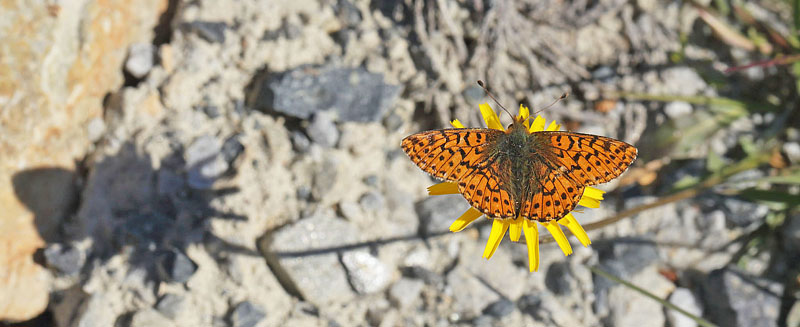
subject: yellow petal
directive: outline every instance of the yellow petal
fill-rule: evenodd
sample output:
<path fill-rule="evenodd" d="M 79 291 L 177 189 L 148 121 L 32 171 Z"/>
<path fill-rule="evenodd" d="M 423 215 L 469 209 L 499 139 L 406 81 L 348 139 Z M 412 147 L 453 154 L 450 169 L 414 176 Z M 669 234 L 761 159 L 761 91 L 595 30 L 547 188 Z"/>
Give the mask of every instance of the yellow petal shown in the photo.
<path fill-rule="evenodd" d="M 518 117 L 522 120 L 526 121 L 526 125 L 527 127 L 527 119 L 529 115 L 529 109 L 523 105 L 521 103 L 520 106 Z"/>
<path fill-rule="evenodd" d="M 538 232 L 538 228 L 535 221 L 524 219 L 523 222 L 523 228 L 526 239 L 527 246 L 529 259 L 529 268 L 530 272 L 537 271 L 539 266 L 539 247 Z"/>
<path fill-rule="evenodd" d="M 592 187 L 586 187 L 584 190 L 583 196 L 585 197 L 589 197 L 598 200 L 603 200 L 604 198 L 603 196 L 605 192 L 599 189 Z"/>
<path fill-rule="evenodd" d="M 583 196 L 578 203 L 580 205 L 589 208 L 599 208 L 600 204 L 600 200 L 595 199 L 590 197 Z"/>
<path fill-rule="evenodd" d="M 472 207 L 471 207 L 455 221 L 451 224 L 449 228 L 451 232 L 458 232 L 462 230 L 475 220 L 481 216 L 482 212 Z"/>
<path fill-rule="evenodd" d="M 550 125 L 547 127 L 546 131 L 556 131 L 560 129 L 560 125 L 556 124 L 555 120 L 554 122 L 553 120 Z"/>
<path fill-rule="evenodd" d="M 493 222 L 491 232 L 484 251 L 483 257 L 487 259 L 491 258 L 497 249 L 509 226 L 508 219 L 505 223 L 502 219 L 494 219 Z"/>
<path fill-rule="evenodd" d="M 438 195 L 455 194 L 459 194 L 457 183 L 451 182 L 442 182 L 428 187 L 428 195 Z"/>
<path fill-rule="evenodd" d="M 481 113 L 486 123 L 488 128 L 499 130 L 504 130 L 504 129 L 495 111 L 486 103 L 479 105 Z"/>
<path fill-rule="evenodd" d="M 557 243 L 561 249 L 565 256 L 572 254 L 571 246 L 565 235 L 555 220 L 552 220 L 545 223 L 542 223 L 548 230 L 552 235 L 554 239 Z"/>
<path fill-rule="evenodd" d="M 457 119 L 454 120 L 450 122 L 453 127 L 456 128 L 465 128 L 465 126 Z"/>
<path fill-rule="evenodd" d="M 558 221 L 558 223 L 567 227 L 571 231 L 573 235 L 575 235 L 584 247 L 588 246 L 591 242 L 591 241 L 583 228 L 572 214 L 571 212 L 564 217 Z"/>
<path fill-rule="evenodd" d="M 545 119 L 541 116 L 537 116 L 533 121 L 529 129 L 529 132 L 533 133 L 534 132 L 539 132 L 544 130 L 545 124 Z"/>
<path fill-rule="evenodd" d="M 518 242 L 522 232 L 522 226 L 524 218 L 520 217 L 519 217 L 515 219 L 510 223 L 509 234 L 510 240 L 513 242 Z"/>

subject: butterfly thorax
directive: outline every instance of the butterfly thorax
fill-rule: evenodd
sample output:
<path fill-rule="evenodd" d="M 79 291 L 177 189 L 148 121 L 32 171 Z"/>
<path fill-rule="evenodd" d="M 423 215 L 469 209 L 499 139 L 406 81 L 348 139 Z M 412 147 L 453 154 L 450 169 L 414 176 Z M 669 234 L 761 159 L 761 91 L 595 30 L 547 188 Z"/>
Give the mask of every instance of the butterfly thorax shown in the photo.
<path fill-rule="evenodd" d="M 541 186 L 537 181 L 541 180 L 545 165 L 547 161 L 547 140 L 540 137 L 536 133 L 532 133 L 520 122 L 516 122 L 508 127 L 504 134 L 498 136 L 486 153 L 486 159 L 496 161 L 498 169 L 498 173 L 506 183 L 499 186 L 511 194 L 519 206 L 521 195 L 539 191 Z"/>

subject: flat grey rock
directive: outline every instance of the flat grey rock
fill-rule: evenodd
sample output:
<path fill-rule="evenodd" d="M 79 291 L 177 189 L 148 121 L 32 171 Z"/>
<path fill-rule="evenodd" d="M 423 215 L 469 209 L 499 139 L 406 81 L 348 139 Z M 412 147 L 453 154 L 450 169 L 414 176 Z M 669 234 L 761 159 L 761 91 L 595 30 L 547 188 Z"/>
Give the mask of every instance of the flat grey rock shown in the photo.
<path fill-rule="evenodd" d="M 254 91 L 258 92 L 251 106 L 258 109 L 273 110 L 279 113 L 302 119 L 310 119 L 316 112 L 331 111 L 335 113 L 339 121 L 372 122 L 380 121 L 389 108 L 393 105 L 400 93 L 402 87 L 385 83 L 381 74 L 371 73 L 363 68 L 324 67 L 319 68 L 303 67 L 286 72 L 277 78 L 268 80 Z"/>
<path fill-rule="evenodd" d="M 335 218 L 325 212 L 301 219 L 293 224 L 275 231 L 270 237 L 267 256 L 271 267 L 278 272 L 277 277 L 282 280 L 284 285 L 290 285 L 308 301 L 316 305 L 327 305 L 333 302 L 344 302 L 353 298 L 355 294 L 351 288 L 346 271 L 340 262 L 339 256 L 343 246 L 352 244 L 360 240 L 357 228 L 342 219 Z"/>

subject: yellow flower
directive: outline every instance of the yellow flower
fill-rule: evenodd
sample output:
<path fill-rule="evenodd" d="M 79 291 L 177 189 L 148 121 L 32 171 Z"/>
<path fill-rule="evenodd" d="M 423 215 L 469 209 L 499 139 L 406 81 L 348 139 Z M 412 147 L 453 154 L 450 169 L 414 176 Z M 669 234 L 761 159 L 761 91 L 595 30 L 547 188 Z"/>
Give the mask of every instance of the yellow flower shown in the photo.
<path fill-rule="evenodd" d="M 529 259 L 529 268 L 531 272 L 538 270 L 539 262 L 539 246 L 537 222 L 520 217 L 513 219 L 494 219 L 489 238 L 484 251 L 483 258 L 490 259 L 497 249 L 507 231 L 511 241 L 518 242 L 523 233 L 526 237 Z M 588 246 L 591 242 L 583 228 L 572 214 L 569 213 L 562 218 L 539 224 L 543 225 L 551 234 L 565 255 L 569 255 L 573 252 L 571 246 L 559 225 L 566 226 L 578 239 L 583 246 Z M 518 117 L 522 119 L 530 132 L 549 131 L 559 130 L 560 126 L 553 121 L 545 129 L 546 123 L 544 118 L 540 116 L 535 117 L 532 121 L 528 120 L 529 109 L 521 104 Z M 605 192 L 592 187 L 586 187 L 578 204 L 590 208 L 598 208 Z M 483 214 L 477 209 L 471 207 L 449 227 L 452 232 L 457 232 L 462 230 Z M 492 129 L 504 130 L 496 113 L 487 103 L 480 105 L 481 113 L 488 127 Z M 458 187 L 456 183 L 450 182 L 444 182 L 428 187 L 429 195 L 458 194 Z M 456 119 L 450 123 L 456 128 L 464 128 L 463 124 Z"/>

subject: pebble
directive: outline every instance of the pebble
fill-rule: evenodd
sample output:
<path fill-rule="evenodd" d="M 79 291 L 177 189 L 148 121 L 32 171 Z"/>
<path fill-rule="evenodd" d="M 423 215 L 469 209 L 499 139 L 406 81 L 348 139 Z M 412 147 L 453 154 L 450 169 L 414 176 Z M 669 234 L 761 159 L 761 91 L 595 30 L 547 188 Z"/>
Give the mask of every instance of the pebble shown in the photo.
<path fill-rule="evenodd" d="M 67 275 L 73 275 L 78 273 L 83 266 L 85 261 L 85 253 L 77 248 L 72 246 L 59 243 L 50 243 L 44 251 L 44 255 L 48 266 L 55 269 L 60 272 Z"/>
<path fill-rule="evenodd" d="M 698 317 L 702 317 L 702 309 L 698 300 L 688 288 L 677 287 L 669 297 L 669 302 L 682 309 Z M 667 319 L 671 327 L 696 327 L 697 323 L 692 319 L 677 311 L 668 309 L 667 312 Z"/>
<path fill-rule="evenodd" d="M 156 48 L 150 43 L 135 43 L 130 45 L 127 58 L 124 66 L 126 71 L 136 78 L 141 79 L 147 75 L 154 65 L 154 59 Z"/>
<path fill-rule="evenodd" d="M 776 326 L 780 312 L 783 284 L 763 278 L 748 276 L 734 268 L 726 267 L 714 271 L 709 274 L 703 286 L 703 301 L 705 305 L 706 314 L 712 322 L 716 323 L 720 326 Z"/>
<path fill-rule="evenodd" d="M 228 137 L 225 141 L 222 146 L 221 151 L 222 158 L 227 162 L 230 167 L 233 163 L 245 149 L 239 140 L 239 134 Z"/>
<path fill-rule="evenodd" d="M 171 326 L 175 326 L 175 323 L 155 310 L 150 308 L 136 312 L 132 317 L 129 325 L 127 326 L 134 327 L 139 327 L 162 326 L 167 327 Z"/>
<path fill-rule="evenodd" d="M 666 115 L 673 119 L 686 115 L 692 112 L 692 108 L 691 104 L 683 101 L 674 101 L 667 103 L 664 109 Z"/>
<path fill-rule="evenodd" d="M 211 43 L 225 43 L 225 31 L 227 28 L 227 24 L 223 22 L 194 21 L 188 24 L 189 29 L 194 32 L 203 39 Z"/>
<path fill-rule="evenodd" d="M 359 200 L 359 204 L 364 210 L 371 211 L 377 211 L 385 207 L 386 202 L 382 194 L 378 192 L 374 191 L 370 191 L 361 196 Z"/>
<path fill-rule="evenodd" d="M 182 252 L 176 249 L 166 251 L 160 255 L 157 261 L 157 271 L 160 277 L 164 281 L 169 282 L 184 283 L 188 281 L 199 267 L 191 259 Z"/>
<path fill-rule="evenodd" d="M 332 112 L 318 112 L 312 117 L 310 125 L 305 129 L 311 141 L 324 147 L 334 147 L 338 141 L 340 134 L 334 122 L 334 118 Z"/>
<path fill-rule="evenodd" d="M 87 128 L 87 133 L 88 137 L 91 142 L 96 142 L 100 140 L 105 134 L 106 130 L 106 125 L 104 120 L 99 117 L 95 117 L 88 123 Z"/>
<path fill-rule="evenodd" d="M 418 299 L 425 284 L 423 281 L 416 279 L 402 278 L 394 283 L 389 290 L 388 295 L 391 302 L 396 306 L 400 308 L 404 308 L 409 306 Z"/>
<path fill-rule="evenodd" d="M 166 317 L 174 319 L 181 313 L 185 311 L 187 307 L 187 299 L 183 296 L 169 293 L 163 296 L 157 303 L 156 308 L 160 313 Z"/>
<path fill-rule="evenodd" d="M 293 131 L 291 134 L 291 139 L 294 150 L 300 153 L 306 153 L 311 146 L 311 142 L 309 138 L 303 133 L 299 131 Z"/>
<path fill-rule="evenodd" d="M 783 144 L 782 148 L 784 152 L 787 156 L 789 160 L 792 164 L 800 164 L 800 143 L 796 142 L 787 142 Z"/>
<path fill-rule="evenodd" d="M 342 257 L 342 262 L 347 270 L 350 283 L 356 291 L 361 294 L 367 294 L 379 292 L 386 288 L 390 282 L 391 276 L 391 272 L 388 267 L 377 258 L 366 252 L 362 251 L 348 251 Z"/>
<path fill-rule="evenodd" d="M 233 311 L 230 318 L 233 327 L 254 327 L 267 316 L 263 309 L 249 301 L 245 301 L 238 304 Z"/>
<path fill-rule="evenodd" d="M 218 139 L 209 135 L 203 135 L 195 140 L 185 151 L 184 155 L 188 172 L 188 183 L 192 188 L 199 189 L 207 189 L 211 187 L 216 179 L 228 170 L 229 165 L 220 154 L 222 147 L 222 142 Z"/>
<path fill-rule="evenodd" d="M 482 313 L 490 316 L 500 318 L 506 316 L 510 314 L 514 311 L 515 307 L 513 302 L 506 298 L 502 298 L 490 304 L 485 308 Z"/>

